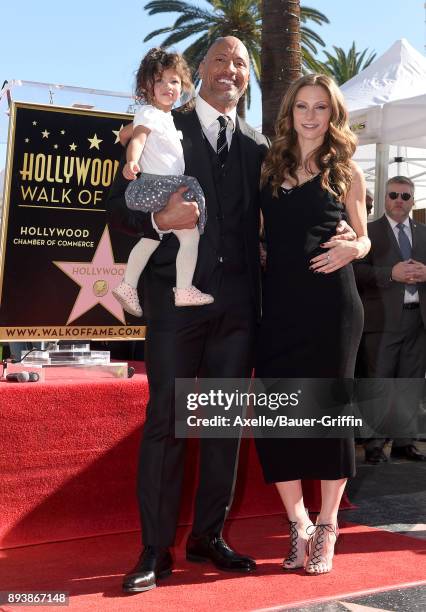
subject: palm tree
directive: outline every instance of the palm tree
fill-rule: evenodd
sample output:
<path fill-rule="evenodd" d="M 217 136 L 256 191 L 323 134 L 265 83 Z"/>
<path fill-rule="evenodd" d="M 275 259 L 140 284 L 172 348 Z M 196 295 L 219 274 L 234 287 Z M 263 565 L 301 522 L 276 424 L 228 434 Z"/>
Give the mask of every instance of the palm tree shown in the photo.
<path fill-rule="evenodd" d="M 263 20 L 262 29 L 262 50 L 261 54 L 262 62 L 261 84 L 262 96 L 262 132 L 272 138 L 274 131 L 274 125 L 279 109 L 282 98 L 289 85 L 301 75 L 302 62 L 301 35 L 300 27 L 301 15 L 300 0 L 262 0 L 262 7 Z"/>
<path fill-rule="evenodd" d="M 152 0 L 144 6 L 149 15 L 174 12 L 180 15 L 172 25 L 161 28 L 152 32 L 145 37 L 144 43 L 159 35 L 169 34 L 160 44 L 165 47 L 169 47 L 195 35 L 199 35 L 183 53 L 195 74 L 196 70 L 211 44 L 217 37 L 230 35 L 236 36 L 244 43 L 249 53 L 255 79 L 260 86 L 261 63 L 260 56 L 262 23 L 261 0 L 205 0 L 211 7 L 204 8 L 181 0 Z M 315 61 L 312 54 L 317 52 L 317 45 L 324 46 L 324 41 L 313 31 L 304 25 L 301 28 L 303 55 L 306 66 Z M 306 7 L 301 8 L 301 20 L 303 24 L 311 20 L 319 25 L 329 22 L 326 16 L 319 11 Z M 240 115 L 245 116 L 245 102 L 243 98 L 240 102 L 238 109 Z M 247 89 L 247 102 L 250 103 L 250 89 Z"/>
<path fill-rule="evenodd" d="M 365 49 L 361 52 L 356 50 L 354 41 L 347 54 L 341 47 L 333 46 L 334 51 L 334 55 L 325 50 L 324 53 L 327 59 L 326 62 L 319 62 L 320 70 L 333 77 L 336 81 L 338 85 L 341 85 L 350 79 L 364 69 L 369 66 L 376 56 L 376 52 L 372 52 L 366 57 L 369 50 Z"/>

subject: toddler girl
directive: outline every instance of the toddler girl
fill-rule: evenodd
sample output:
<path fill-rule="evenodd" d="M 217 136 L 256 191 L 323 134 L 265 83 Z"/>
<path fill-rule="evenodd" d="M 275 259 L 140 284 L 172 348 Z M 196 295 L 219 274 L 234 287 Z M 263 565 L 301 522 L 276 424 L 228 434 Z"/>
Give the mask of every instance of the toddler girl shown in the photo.
<path fill-rule="evenodd" d="M 197 260 L 199 235 L 203 232 L 206 220 L 206 211 L 204 195 L 198 181 L 193 177 L 184 176 L 185 165 L 180 133 L 176 130 L 171 111 L 183 93 L 194 94 L 189 68 L 181 55 L 153 47 L 142 60 L 136 79 L 136 95 L 146 102 L 135 115 L 133 123 L 133 134 L 127 149 L 127 162 L 123 170 L 124 177 L 132 181 L 126 191 L 126 201 L 128 208 L 152 213 L 157 212 L 166 205 L 170 195 L 183 185 L 189 187 L 184 197 L 197 202 L 200 214 L 198 226 L 193 229 L 171 230 L 177 237 L 180 245 L 176 261 L 176 286 L 174 290 L 175 306 L 198 306 L 213 303 L 213 297 L 198 290 L 192 283 Z M 142 237 L 131 251 L 123 280 L 112 292 L 125 311 L 135 316 L 143 316 L 137 293 L 138 280 L 151 256 L 161 241 Z M 140 178 L 135 176 L 142 171 Z"/>

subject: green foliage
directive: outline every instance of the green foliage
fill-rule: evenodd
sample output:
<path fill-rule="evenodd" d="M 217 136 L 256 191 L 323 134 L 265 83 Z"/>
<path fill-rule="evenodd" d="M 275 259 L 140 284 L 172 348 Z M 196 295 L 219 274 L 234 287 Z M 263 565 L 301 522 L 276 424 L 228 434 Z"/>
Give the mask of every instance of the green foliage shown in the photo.
<path fill-rule="evenodd" d="M 262 21 L 260 0 L 206 0 L 212 7 L 204 9 L 194 4 L 177 0 L 152 0 L 145 5 L 145 10 L 151 15 L 162 13 L 178 13 L 179 15 L 172 25 L 153 31 L 144 38 L 145 43 L 160 35 L 168 34 L 160 44 L 164 47 L 170 47 L 190 37 L 200 35 L 184 50 L 184 55 L 195 75 L 195 81 L 197 84 L 196 70 L 212 42 L 217 38 L 223 36 L 237 36 L 245 45 L 249 54 L 255 79 L 260 86 L 261 64 L 260 60 L 261 44 L 261 31 Z M 317 52 L 317 46 L 324 46 L 324 42 L 318 34 L 304 24 L 310 21 L 320 25 L 329 22 L 328 18 L 321 12 L 308 7 L 301 7 L 301 21 L 300 28 L 304 70 L 311 71 L 316 62 L 314 56 Z M 247 101 L 250 102 L 250 90 L 247 90 Z"/>
<path fill-rule="evenodd" d="M 376 52 L 371 52 L 367 57 L 368 49 L 364 49 L 362 52 L 356 51 L 355 41 L 347 53 L 340 47 L 333 46 L 334 51 L 334 55 L 325 50 L 326 62 L 318 62 L 318 66 L 319 70 L 333 77 L 336 81 L 338 85 L 341 85 L 370 65 L 376 56 Z"/>

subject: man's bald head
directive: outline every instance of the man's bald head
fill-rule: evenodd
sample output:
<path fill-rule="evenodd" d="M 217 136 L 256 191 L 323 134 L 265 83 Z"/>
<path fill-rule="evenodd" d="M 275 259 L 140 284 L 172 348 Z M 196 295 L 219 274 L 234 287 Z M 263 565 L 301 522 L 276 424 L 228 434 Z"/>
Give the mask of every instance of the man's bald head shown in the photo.
<path fill-rule="evenodd" d="M 232 36 L 218 37 L 211 45 L 208 50 L 205 56 L 203 61 L 212 53 L 214 53 L 217 47 L 221 47 L 224 43 L 228 48 L 238 49 L 240 53 L 244 56 L 249 65 L 249 55 L 247 50 L 244 44 L 241 40 L 236 37 Z"/>
<path fill-rule="evenodd" d="M 223 114 L 236 106 L 239 99 L 244 93 L 248 84 L 250 70 L 248 53 L 246 47 L 237 37 L 227 36 L 216 39 L 209 49 L 199 68 L 199 73 L 202 83 L 200 90 L 200 96 L 213 107 Z"/>

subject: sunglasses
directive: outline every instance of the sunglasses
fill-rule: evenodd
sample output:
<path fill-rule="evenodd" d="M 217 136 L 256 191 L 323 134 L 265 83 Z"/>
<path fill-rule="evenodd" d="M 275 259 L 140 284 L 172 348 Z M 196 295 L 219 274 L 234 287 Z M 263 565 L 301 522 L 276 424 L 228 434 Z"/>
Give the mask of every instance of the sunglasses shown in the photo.
<path fill-rule="evenodd" d="M 398 192 L 390 192 L 386 195 L 392 200 L 396 200 L 398 196 L 401 196 L 401 198 L 403 201 L 407 201 L 411 199 L 412 195 L 411 193 L 405 192 L 400 193 Z"/>

